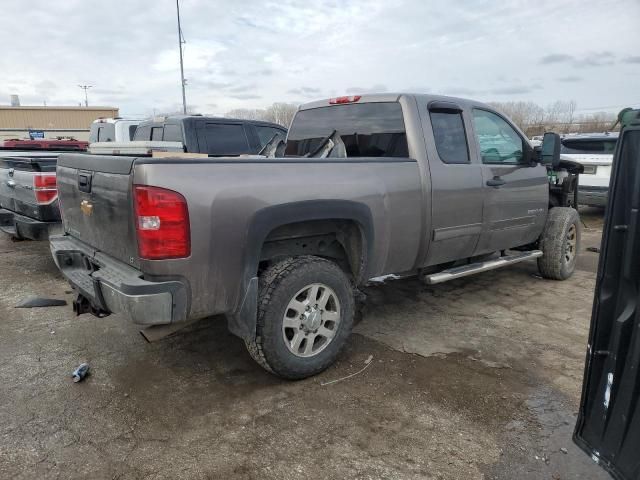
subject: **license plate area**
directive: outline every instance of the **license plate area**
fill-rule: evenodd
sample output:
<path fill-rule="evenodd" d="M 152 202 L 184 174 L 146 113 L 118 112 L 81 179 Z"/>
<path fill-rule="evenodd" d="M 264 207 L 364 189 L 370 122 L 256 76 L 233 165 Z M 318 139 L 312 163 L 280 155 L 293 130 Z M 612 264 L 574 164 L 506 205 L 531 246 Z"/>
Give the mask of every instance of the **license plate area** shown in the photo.
<path fill-rule="evenodd" d="M 596 174 L 597 172 L 597 166 L 593 165 L 585 165 L 584 168 L 583 174 Z"/>

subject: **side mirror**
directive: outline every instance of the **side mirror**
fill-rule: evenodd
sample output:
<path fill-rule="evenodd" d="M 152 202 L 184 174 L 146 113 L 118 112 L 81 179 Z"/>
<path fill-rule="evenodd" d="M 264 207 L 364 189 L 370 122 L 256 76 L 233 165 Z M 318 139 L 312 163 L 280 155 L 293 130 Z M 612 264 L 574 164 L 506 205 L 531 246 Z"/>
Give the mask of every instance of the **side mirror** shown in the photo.
<path fill-rule="evenodd" d="M 550 166 L 554 169 L 558 168 L 560 160 L 560 156 L 561 140 L 559 134 L 550 132 L 544 133 L 541 149 L 541 162 L 543 165 Z"/>

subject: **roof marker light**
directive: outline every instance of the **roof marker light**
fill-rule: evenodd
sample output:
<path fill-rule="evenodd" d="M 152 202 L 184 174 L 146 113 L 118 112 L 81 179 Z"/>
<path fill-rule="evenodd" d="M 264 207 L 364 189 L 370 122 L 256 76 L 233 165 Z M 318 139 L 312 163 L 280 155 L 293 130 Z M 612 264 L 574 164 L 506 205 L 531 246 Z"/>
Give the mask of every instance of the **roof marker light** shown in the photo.
<path fill-rule="evenodd" d="M 353 103 L 357 102 L 362 98 L 361 95 L 356 95 L 352 96 L 344 96 L 332 98 L 329 100 L 329 104 L 333 105 L 336 104 L 340 104 Z"/>

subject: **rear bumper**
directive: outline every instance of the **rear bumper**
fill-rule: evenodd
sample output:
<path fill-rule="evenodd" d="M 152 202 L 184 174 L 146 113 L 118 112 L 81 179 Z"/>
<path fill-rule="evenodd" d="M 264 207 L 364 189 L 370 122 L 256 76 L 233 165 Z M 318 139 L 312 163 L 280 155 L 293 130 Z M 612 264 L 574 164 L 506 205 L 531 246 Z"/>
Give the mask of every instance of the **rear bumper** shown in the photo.
<path fill-rule="evenodd" d="M 62 232 L 62 227 L 60 222 L 45 222 L 21 215 L 6 209 L 0 209 L 0 230 L 15 237 L 21 238 L 25 238 L 33 240 L 47 240 L 50 235 L 56 234 Z"/>
<path fill-rule="evenodd" d="M 124 263 L 114 259 L 100 252 L 96 252 L 87 245 L 67 235 L 59 235 L 50 237 L 50 247 L 55 262 L 61 272 L 79 294 L 86 298 L 97 311 L 120 314 L 133 323 L 144 325 L 160 325 L 185 321 L 187 317 L 187 306 L 188 290 L 186 282 L 178 280 L 160 281 L 144 280 L 142 272 Z"/>
<path fill-rule="evenodd" d="M 605 207 L 607 203 L 608 197 L 608 187 L 590 186 L 579 185 L 578 192 L 578 199 L 580 204 L 585 205 L 592 206 Z"/>

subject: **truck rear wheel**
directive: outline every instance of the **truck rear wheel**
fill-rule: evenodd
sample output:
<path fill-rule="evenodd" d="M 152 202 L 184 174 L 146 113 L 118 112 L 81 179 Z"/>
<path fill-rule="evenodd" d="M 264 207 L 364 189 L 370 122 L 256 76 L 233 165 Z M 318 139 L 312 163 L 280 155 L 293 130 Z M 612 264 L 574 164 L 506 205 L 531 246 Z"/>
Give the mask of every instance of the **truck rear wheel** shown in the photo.
<path fill-rule="evenodd" d="M 538 258 L 538 268 L 542 276 L 549 279 L 564 280 L 570 277 L 574 272 L 580 244 L 581 228 L 579 214 L 575 209 L 567 207 L 556 207 L 549 211 L 545 227 L 540 240 L 540 248 L 543 252 L 543 256 Z"/>
<path fill-rule="evenodd" d="M 354 314 L 354 295 L 349 279 L 339 266 L 332 262 L 314 256 L 302 256 L 281 261 L 265 269 L 259 280 L 258 313 L 256 339 L 246 343 L 249 353 L 263 368 L 285 379 L 301 379 L 320 373 L 335 361 L 351 332 Z"/>

